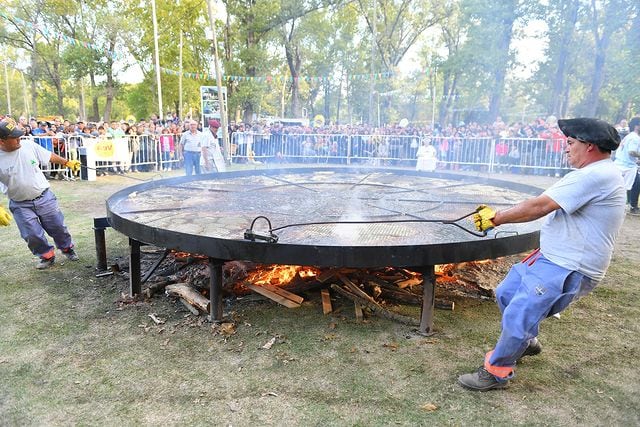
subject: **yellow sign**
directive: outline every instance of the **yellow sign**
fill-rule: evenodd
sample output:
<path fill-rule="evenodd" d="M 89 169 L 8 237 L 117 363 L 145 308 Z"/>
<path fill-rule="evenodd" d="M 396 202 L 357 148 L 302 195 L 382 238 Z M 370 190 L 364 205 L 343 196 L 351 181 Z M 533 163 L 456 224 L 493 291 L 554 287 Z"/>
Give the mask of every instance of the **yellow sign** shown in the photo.
<path fill-rule="evenodd" d="M 315 127 L 323 126 L 325 122 L 325 119 L 323 115 L 319 114 L 314 117 L 314 123 L 313 121 Z"/>
<path fill-rule="evenodd" d="M 115 152 L 115 148 L 113 142 L 113 141 L 106 140 L 102 141 L 96 143 L 94 148 L 97 158 L 112 158 Z"/>

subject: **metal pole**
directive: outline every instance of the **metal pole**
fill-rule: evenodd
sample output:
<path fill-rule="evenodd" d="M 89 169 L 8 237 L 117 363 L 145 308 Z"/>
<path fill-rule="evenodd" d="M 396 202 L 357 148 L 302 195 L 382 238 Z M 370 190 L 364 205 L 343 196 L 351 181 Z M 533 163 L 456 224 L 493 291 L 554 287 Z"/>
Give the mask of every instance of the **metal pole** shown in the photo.
<path fill-rule="evenodd" d="M 434 70 L 433 76 L 432 93 L 432 123 L 431 121 L 432 131 L 435 124 L 435 120 L 436 100 L 436 94 L 437 74 L 437 70 Z"/>
<path fill-rule="evenodd" d="M 23 85 L 23 89 L 24 107 L 26 114 L 29 119 L 30 116 L 30 112 L 28 99 L 28 95 L 26 81 L 25 77 L 23 72 L 21 72 L 21 77 Z"/>
<path fill-rule="evenodd" d="M 182 88 L 183 80 L 183 32 L 184 31 L 180 30 L 179 47 L 179 101 L 177 114 L 179 119 L 182 120 L 182 112 L 183 92 Z"/>
<path fill-rule="evenodd" d="M 219 61 L 216 30 L 215 23 L 215 18 L 212 0 L 208 0 L 207 3 L 210 21 L 210 25 L 212 32 L 214 52 L 214 62 L 216 75 L 216 79 L 218 91 L 218 97 L 220 105 L 221 126 L 223 133 L 223 140 L 225 159 L 228 164 L 231 164 L 230 148 L 226 112 L 226 107 L 223 93 L 222 92 L 222 76 Z"/>
<path fill-rule="evenodd" d="M 159 56 L 158 35 L 157 22 L 156 9 L 156 5 L 155 0 L 151 0 L 152 8 L 153 29 L 154 37 L 154 44 L 155 62 L 157 85 L 158 100 L 159 116 L 160 121 L 163 116 L 162 89 L 161 88 L 160 65 Z"/>
<path fill-rule="evenodd" d="M 8 76 L 7 65 L 6 60 L 4 63 L 5 85 L 6 83 L 6 95 L 7 99 L 8 113 L 11 117 L 12 114 L 11 107 L 10 92 Z"/>
<path fill-rule="evenodd" d="M 373 0 L 372 15 L 371 21 L 372 29 L 371 49 L 370 56 L 370 74 L 369 97 L 369 118 L 368 122 L 371 126 L 373 123 L 373 116 L 374 112 L 373 108 L 374 96 L 374 86 L 375 88 L 374 75 L 375 70 L 374 63 L 374 58 L 376 50 L 376 17 L 377 13 L 376 9 L 377 5 L 377 0 Z"/>

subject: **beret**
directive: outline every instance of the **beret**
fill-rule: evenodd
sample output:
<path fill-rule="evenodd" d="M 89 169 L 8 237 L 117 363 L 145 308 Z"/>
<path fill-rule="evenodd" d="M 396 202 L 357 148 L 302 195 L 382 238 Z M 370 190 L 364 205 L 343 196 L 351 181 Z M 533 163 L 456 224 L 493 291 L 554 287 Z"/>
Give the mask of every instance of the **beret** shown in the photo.
<path fill-rule="evenodd" d="M 572 119 L 564 119 L 558 120 L 558 126 L 565 136 L 570 137 L 585 142 L 592 143 L 604 149 L 612 150 L 616 150 L 620 143 L 620 136 L 615 128 L 603 120 L 592 118 L 576 118 Z"/>

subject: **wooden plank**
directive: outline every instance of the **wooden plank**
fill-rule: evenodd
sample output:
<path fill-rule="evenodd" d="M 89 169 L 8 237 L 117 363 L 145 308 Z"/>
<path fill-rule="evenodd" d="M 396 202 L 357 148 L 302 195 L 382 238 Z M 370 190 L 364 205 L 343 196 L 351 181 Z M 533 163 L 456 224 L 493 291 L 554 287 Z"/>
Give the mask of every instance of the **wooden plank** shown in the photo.
<path fill-rule="evenodd" d="M 327 289 L 322 289 L 321 292 L 323 310 L 323 314 L 328 314 L 332 312 L 333 311 L 330 296 L 329 290 Z"/>
<path fill-rule="evenodd" d="M 289 308 L 295 308 L 300 307 L 300 304 L 293 301 L 289 299 L 275 293 L 263 287 L 252 284 L 246 284 L 247 287 L 253 291 L 270 299 L 276 302 Z"/>
<path fill-rule="evenodd" d="M 364 317 L 362 307 L 358 302 L 355 302 L 354 305 L 355 312 L 355 316 L 357 321 L 363 321 Z"/>
<path fill-rule="evenodd" d="M 355 284 L 345 276 L 339 273 L 338 277 L 344 284 L 350 292 L 362 298 L 371 302 L 376 303 L 372 297 L 362 290 Z"/>
<path fill-rule="evenodd" d="M 321 283 L 325 283 L 327 281 L 331 279 L 337 274 L 337 270 L 333 268 L 332 268 L 322 271 L 320 275 L 316 277 L 316 280 Z"/>
<path fill-rule="evenodd" d="M 262 287 L 267 289 L 270 291 L 290 300 L 300 305 L 304 300 L 304 298 L 298 295 L 281 288 L 281 287 L 270 285 L 265 283 Z"/>

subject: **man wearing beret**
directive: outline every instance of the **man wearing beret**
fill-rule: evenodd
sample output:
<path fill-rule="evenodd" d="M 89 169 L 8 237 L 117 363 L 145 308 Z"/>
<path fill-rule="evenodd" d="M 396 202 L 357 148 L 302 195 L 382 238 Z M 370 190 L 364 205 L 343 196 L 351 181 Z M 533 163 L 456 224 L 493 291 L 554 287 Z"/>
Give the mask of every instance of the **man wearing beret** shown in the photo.
<path fill-rule="evenodd" d="M 71 237 L 64 223 L 64 218 L 49 184 L 39 166 L 41 164 L 55 163 L 70 168 L 74 173 L 80 170 L 80 162 L 76 160 L 68 160 L 51 152 L 31 141 L 19 139 L 25 133 L 12 118 L 6 118 L 0 121 L 0 185 L 9 198 L 9 208 L 14 217 L 21 235 L 34 255 L 40 257 L 36 269 L 46 269 L 52 266 L 55 260 L 55 248 L 48 242 L 45 232 L 52 237 L 57 248 L 71 261 L 78 260 Z M 7 226 L 11 223 L 12 215 L 0 204 L 0 225 Z"/>
<path fill-rule="evenodd" d="M 524 201 L 509 209 L 496 211 L 484 205 L 478 207 L 474 220 L 478 230 L 485 231 L 504 224 L 532 221 L 547 216 L 540 232 L 540 247 L 521 262 L 513 266 L 496 290 L 497 303 L 502 314 L 502 331 L 495 348 L 486 354 L 483 365 L 474 373 L 461 375 L 458 380 L 463 387 L 479 391 L 506 388 L 519 358 L 539 354 L 543 348 L 537 339 L 539 325 L 542 320 L 564 310 L 570 303 L 587 294 L 602 280 L 610 262 L 616 237 L 624 220 L 626 196 L 622 176 L 610 158 L 612 150 L 616 150 L 621 140 L 617 131 L 605 121 L 589 118 L 558 120 L 559 128 L 568 139 L 565 151 L 570 165 L 576 168 L 540 195 Z"/>

